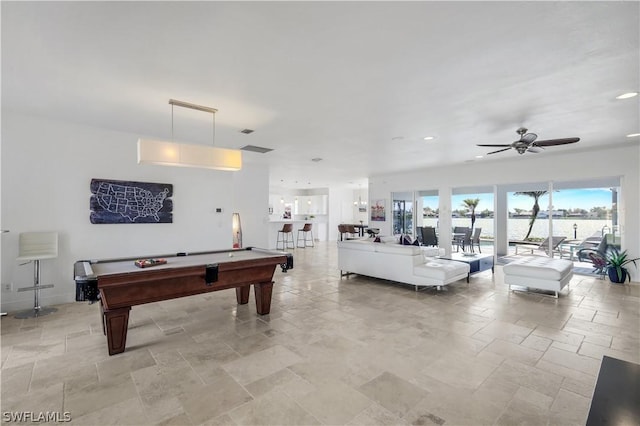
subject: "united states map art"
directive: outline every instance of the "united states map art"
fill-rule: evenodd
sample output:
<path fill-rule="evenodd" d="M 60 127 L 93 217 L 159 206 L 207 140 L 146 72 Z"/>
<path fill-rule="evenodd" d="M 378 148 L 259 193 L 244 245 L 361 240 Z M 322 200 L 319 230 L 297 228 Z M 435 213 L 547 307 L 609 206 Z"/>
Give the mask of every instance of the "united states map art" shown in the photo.
<path fill-rule="evenodd" d="M 173 185 L 168 184 L 96 179 L 92 179 L 90 187 L 92 194 L 90 200 L 90 221 L 94 224 L 146 223 L 172 223 L 172 217 L 173 203 L 171 199 L 173 192 Z"/>

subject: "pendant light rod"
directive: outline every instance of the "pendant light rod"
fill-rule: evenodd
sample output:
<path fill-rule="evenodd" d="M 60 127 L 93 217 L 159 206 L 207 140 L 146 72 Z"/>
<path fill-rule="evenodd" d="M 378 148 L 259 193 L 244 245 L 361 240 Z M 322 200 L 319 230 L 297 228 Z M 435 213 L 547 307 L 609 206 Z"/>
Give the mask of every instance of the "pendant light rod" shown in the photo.
<path fill-rule="evenodd" d="M 170 99 L 169 104 L 181 107 L 188 108 L 205 112 L 208 112 L 214 114 L 219 111 L 216 109 L 211 107 L 203 106 L 178 100 Z"/>

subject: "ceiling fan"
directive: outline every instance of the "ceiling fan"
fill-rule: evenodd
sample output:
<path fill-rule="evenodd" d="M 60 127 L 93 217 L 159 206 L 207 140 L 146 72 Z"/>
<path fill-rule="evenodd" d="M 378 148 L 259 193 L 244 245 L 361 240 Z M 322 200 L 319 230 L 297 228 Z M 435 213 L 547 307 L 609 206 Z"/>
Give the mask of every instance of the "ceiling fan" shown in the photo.
<path fill-rule="evenodd" d="M 526 152 L 538 153 L 544 150 L 544 147 L 568 144 L 579 142 L 580 138 L 576 137 L 559 139 L 544 140 L 536 141 L 537 135 L 533 133 L 527 133 L 528 129 L 521 127 L 515 131 L 520 135 L 520 139 L 509 144 L 477 144 L 477 146 L 488 147 L 499 147 L 504 148 L 490 152 L 486 155 L 502 152 L 514 148 L 519 154 L 523 154 Z"/>

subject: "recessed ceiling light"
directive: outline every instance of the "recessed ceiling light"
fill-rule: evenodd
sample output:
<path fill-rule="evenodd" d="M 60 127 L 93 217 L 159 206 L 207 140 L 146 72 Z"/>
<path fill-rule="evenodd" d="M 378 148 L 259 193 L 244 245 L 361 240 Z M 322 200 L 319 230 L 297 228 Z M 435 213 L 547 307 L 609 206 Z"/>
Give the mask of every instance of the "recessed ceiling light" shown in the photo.
<path fill-rule="evenodd" d="M 477 155 L 474 157 L 478 159 L 483 158 L 483 155 Z"/>
<path fill-rule="evenodd" d="M 436 138 L 433 136 L 427 136 L 422 139 L 429 141 L 427 140 L 432 140 Z"/>
<path fill-rule="evenodd" d="M 634 97 L 638 95 L 638 92 L 629 92 L 620 95 L 615 98 L 618 99 L 626 99 Z"/>
<path fill-rule="evenodd" d="M 633 134 L 629 134 L 625 137 L 631 138 L 632 137 L 636 137 L 640 136 L 640 133 L 631 133 Z"/>

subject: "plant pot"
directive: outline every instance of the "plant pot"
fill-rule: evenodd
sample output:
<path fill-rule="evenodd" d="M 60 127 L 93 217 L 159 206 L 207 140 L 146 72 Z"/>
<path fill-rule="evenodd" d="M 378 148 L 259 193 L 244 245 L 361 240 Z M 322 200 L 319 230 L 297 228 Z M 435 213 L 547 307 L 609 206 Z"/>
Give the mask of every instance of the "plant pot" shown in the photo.
<path fill-rule="evenodd" d="M 616 268 L 608 268 L 607 272 L 610 280 L 614 283 L 623 283 L 626 281 L 628 274 L 627 275 L 627 271 L 624 267 L 620 269 L 621 274 L 619 276 Z"/>

